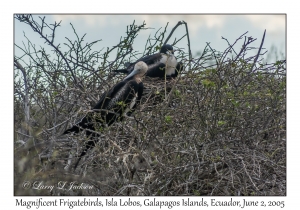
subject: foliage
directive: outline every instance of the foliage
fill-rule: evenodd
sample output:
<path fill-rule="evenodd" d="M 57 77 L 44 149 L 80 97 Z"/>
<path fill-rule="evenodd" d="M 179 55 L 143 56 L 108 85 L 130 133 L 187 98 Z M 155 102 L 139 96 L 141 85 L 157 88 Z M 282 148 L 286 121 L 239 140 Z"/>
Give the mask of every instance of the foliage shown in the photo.
<path fill-rule="evenodd" d="M 55 33 L 58 33 L 60 23 L 47 24 L 42 17 L 39 24 L 31 15 L 16 15 L 16 20 L 29 25 L 54 50 L 51 54 L 41 46 L 39 50 L 28 37 L 28 46 L 19 47 L 25 54 L 14 58 L 15 74 L 14 88 L 15 166 L 15 195 L 163 195 L 228 195 L 286 195 L 286 75 L 285 59 L 272 64 L 263 63 L 261 49 L 256 49 L 250 46 L 256 39 L 242 35 L 232 44 L 228 43 L 228 48 L 221 52 L 211 49 L 209 42 L 199 57 L 192 58 L 191 54 L 178 49 L 178 57 L 186 68 L 176 80 L 165 81 L 150 77 L 144 80 L 145 89 L 141 104 L 131 117 L 114 124 L 110 127 L 95 131 L 101 134 L 96 147 L 85 156 L 75 173 L 72 169 L 83 144 L 87 140 L 83 133 L 75 136 L 61 136 L 62 132 L 73 124 L 95 104 L 103 92 L 120 80 L 122 76 L 114 75 L 111 70 L 120 68 L 125 63 L 143 55 L 130 48 L 135 38 L 141 30 L 147 30 L 145 23 L 139 26 L 134 23 L 127 27 L 126 37 L 120 39 L 118 44 L 104 52 L 92 50 L 97 41 L 83 45 L 84 37 L 78 37 L 75 29 L 71 26 L 78 39 L 66 41 L 67 51 L 62 51 L 60 44 L 55 44 Z M 61 181 L 92 184 L 93 189 L 73 190 L 47 190 L 23 189 L 22 184 L 25 180 L 42 181 L 48 185 L 56 185 Z M 163 43 L 169 42 L 170 35 L 165 39 L 166 28 L 149 38 L 145 46 L 144 55 L 156 52 Z M 244 38 L 240 52 L 235 52 L 234 47 Z M 115 60 L 111 61 L 107 59 L 112 52 L 118 52 Z M 249 51 L 260 51 L 254 56 L 247 56 Z M 50 35 L 45 34 L 45 28 L 51 31 Z M 182 24 L 187 27 L 186 23 L 179 22 L 175 28 Z M 173 42 L 185 41 L 181 38 Z"/>

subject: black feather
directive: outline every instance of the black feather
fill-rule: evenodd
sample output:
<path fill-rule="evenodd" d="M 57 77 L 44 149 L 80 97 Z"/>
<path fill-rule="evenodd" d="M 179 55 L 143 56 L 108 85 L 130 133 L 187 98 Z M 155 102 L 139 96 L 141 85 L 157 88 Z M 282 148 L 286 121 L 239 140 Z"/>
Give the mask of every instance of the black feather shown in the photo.
<path fill-rule="evenodd" d="M 132 63 L 127 62 L 125 65 L 126 69 L 113 70 L 114 72 L 128 74 L 132 72 L 136 63 L 140 61 L 142 61 L 146 63 L 149 69 L 148 70 L 146 74 L 146 76 L 164 78 L 165 76 L 165 67 L 166 67 L 165 63 L 161 63 L 162 55 L 167 53 L 167 51 L 170 51 L 173 55 L 173 48 L 171 45 L 165 44 L 167 45 L 163 45 L 159 53 L 154 54 L 145 56 Z M 175 73 L 170 75 L 167 75 L 167 77 L 177 77 L 178 73 L 175 69 Z M 180 69 L 178 64 L 177 63 L 176 69 Z"/>
<path fill-rule="evenodd" d="M 75 165 L 74 169 L 76 169 L 78 164 L 82 158 L 90 148 L 94 147 L 98 137 L 99 137 L 98 133 L 94 132 L 98 127 L 102 127 L 109 126 L 117 121 L 122 121 L 124 112 L 131 102 L 137 93 L 138 95 L 136 103 L 133 108 L 133 109 L 129 111 L 130 115 L 133 112 L 137 104 L 140 100 L 143 92 L 143 86 L 142 82 L 138 83 L 133 79 L 129 78 L 120 82 L 107 92 L 103 93 L 99 100 L 97 104 L 93 107 L 92 112 L 88 112 L 81 120 L 72 127 L 63 132 L 63 134 L 73 133 L 77 133 L 85 129 L 86 135 L 90 137 L 90 139 L 86 144 Z"/>

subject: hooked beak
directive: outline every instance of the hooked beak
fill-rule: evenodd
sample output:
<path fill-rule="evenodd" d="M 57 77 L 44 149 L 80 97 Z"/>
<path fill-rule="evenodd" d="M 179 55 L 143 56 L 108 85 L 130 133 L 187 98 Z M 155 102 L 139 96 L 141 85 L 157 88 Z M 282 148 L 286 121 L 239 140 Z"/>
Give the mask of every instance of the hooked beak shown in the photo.
<path fill-rule="evenodd" d="M 123 79 L 124 80 L 125 80 L 137 74 L 138 72 L 138 70 L 134 69 L 128 76 Z"/>

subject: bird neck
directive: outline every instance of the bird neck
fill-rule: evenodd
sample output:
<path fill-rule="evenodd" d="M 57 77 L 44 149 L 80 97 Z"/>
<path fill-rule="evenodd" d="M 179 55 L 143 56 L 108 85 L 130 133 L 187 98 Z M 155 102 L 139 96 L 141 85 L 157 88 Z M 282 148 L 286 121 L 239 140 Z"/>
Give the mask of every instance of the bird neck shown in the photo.
<path fill-rule="evenodd" d="M 141 82 L 142 82 L 142 77 L 140 75 L 136 75 L 135 74 L 134 79 L 138 84 Z"/>
<path fill-rule="evenodd" d="M 171 57 L 175 55 L 171 53 L 170 53 L 161 53 L 163 54 L 169 57 Z"/>

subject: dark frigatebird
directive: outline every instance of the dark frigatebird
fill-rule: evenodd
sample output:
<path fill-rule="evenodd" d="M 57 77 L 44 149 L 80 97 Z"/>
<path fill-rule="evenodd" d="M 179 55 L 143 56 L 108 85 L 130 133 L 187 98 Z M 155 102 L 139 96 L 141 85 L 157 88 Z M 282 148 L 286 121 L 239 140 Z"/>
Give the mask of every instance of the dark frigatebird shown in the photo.
<path fill-rule="evenodd" d="M 85 130 L 87 136 L 96 137 L 100 135 L 96 132 L 95 133 L 96 128 L 102 128 L 110 125 L 117 121 L 122 121 L 127 112 L 133 112 L 136 106 L 139 102 L 141 98 L 143 91 L 143 86 L 142 79 L 148 70 L 148 66 L 144 62 L 140 61 L 135 64 L 132 72 L 120 82 L 108 91 L 105 92 L 101 97 L 99 101 L 93 108 L 90 113 L 89 111 L 84 118 L 83 118 L 71 128 L 66 130 L 63 134 L 73 133 L 77 133 L 82 130 Z M 86 144 L 84 149 L 80 155 L 75 165 L 74 171 L 82 157 L 86 154 L 87 150 L 95 146 L 95 139 L 90 139 Z"/>
<path fill-rule="evenodd" d="M 141 61 L 145 62 L 148 66 L 148 70 L 146 74 L 146 76 L 164 78 L 165 76 L 169 78 L 170 77 L 177 77 L 178 73 L 181 69 L 182 68 L 182 64 L 180 62 L 178 63 L 174 55 L 174 51 L 172 46 L 168 44 L 166 44 L 161 47 L 160 52 L 155 54 L 146 56 L 139 59 L 136 62 L 132 63 L 127 63 L 126 68 L 127 69 L 123 69 L 115 70 L 113 71 L 119 73 L 124 73 L 128 74 L 132 72 L 136 63 Z"/>

